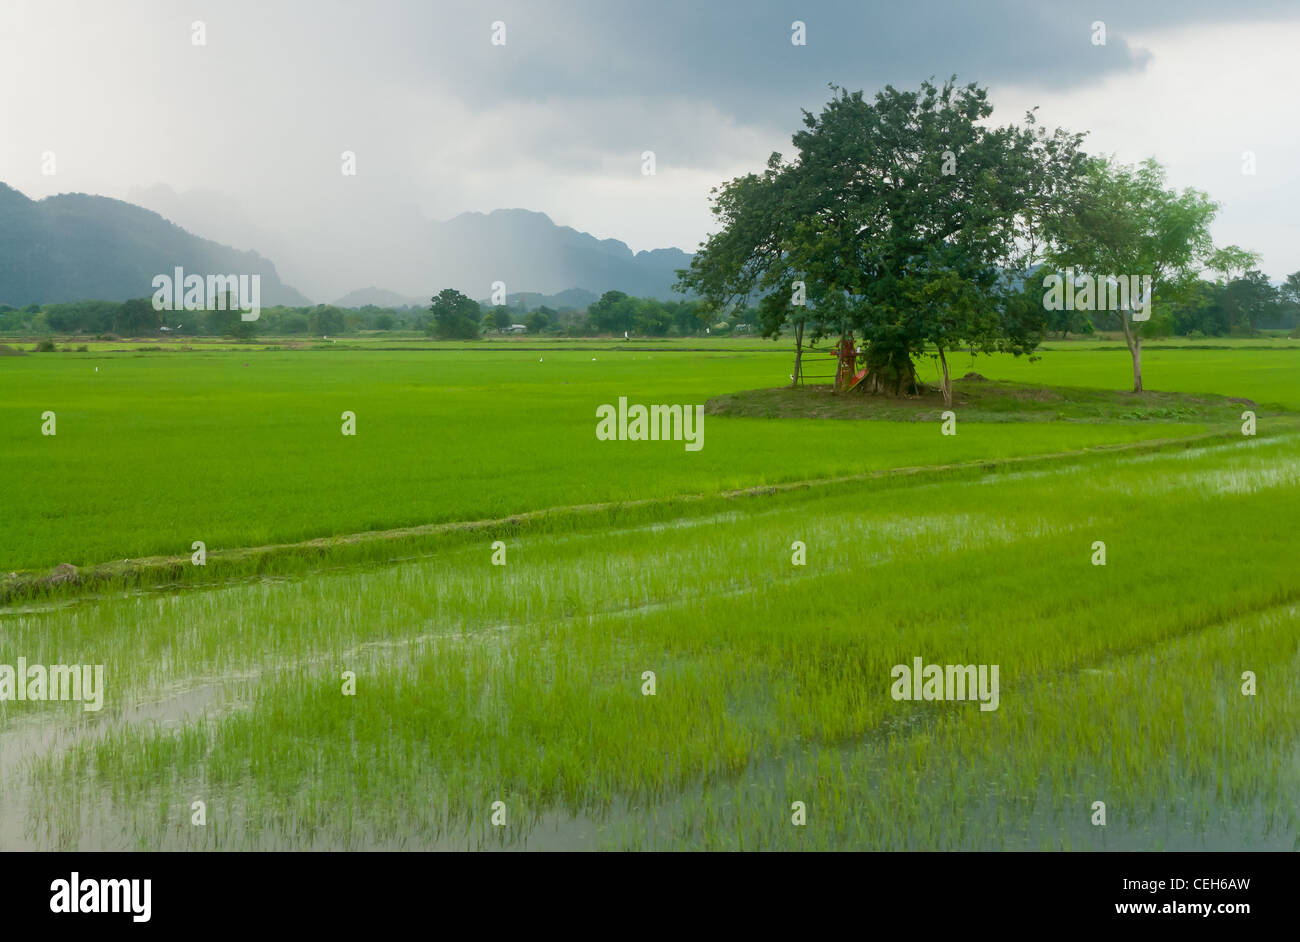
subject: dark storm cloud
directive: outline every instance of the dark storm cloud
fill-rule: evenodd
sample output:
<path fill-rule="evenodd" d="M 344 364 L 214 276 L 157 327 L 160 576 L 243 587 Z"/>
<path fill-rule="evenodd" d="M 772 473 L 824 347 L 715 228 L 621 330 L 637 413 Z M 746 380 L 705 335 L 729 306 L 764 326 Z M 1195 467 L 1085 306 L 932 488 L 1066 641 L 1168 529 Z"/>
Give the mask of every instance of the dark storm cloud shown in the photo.
<path fill-rule="evenodd" d="M 1206 188 L 1227 203 L 1222 225 L 1231 240 L 1266 251 L 1279 272 L 1300 266 L 1287 209 L 1296 204 L 1294 174 L 1300 139 L 1288 121 L 1300 0 L 1157 0 L 902 0 L 898 2 L 542 0 L 226 0 L 179 5 L 173 0 L 0 0 L 0 87 L 12 89 L 0 142 L 0 180 L 34 196 L 77 191 L 144 199 L 195 231 L 274 258 L 287 281 L 314 298 L 331 298 L 378 281 L 389 290 L 422 291 L 385 274 L 432 219 L 513 206 L 548 212 L 557 222 L 642 247 L 695 247 L 712 225 L 707 193 L 719 182 L 760 167 L 773 149 L 788 154 L 801 108 L 817 111 L 829 99 L 828 82 L 872 93 L 887 84 L 909 90 L 930 76 L 989 85 L 996 123 L 1016 122 L 1024 109 L 1041 105 L 1044 125 L 1089 132 L 1088 147 L 1135 161 L 1154 154 L 1170 165 L 1171 181 Z M 1242 176 L 1241 153 L 1258 150 L 1260 176 Z M 790 44 L 794 20 L 806 23 L 807 46 Z M 356 153 L 357 176 L 340 174 L 342 153 Z M 642 175 L 642 154 L 657 154 L 657 176 Z M 491 44 L 492 23 L 506 23 L 506 46 Z M 1105 22 L 1106 46 L 1092 45 L 1092 23 Z M 58 153 L 57 177 L 42 170 L 45 152 Z M 206 24 L 206 45 L 191 42 L 194 21 Z"/>
<path fill-rule="evenodd" d="M 759 0 L 726 3 L 677 0 L 654 3 L 605 2 L 425 5 L 406 6 L 401 20 L 412 35 L 428 37 L 419 55 L 398 52 L 395 65 L 452 87 L 465 102 L 488 108 L 509 100 L 545 102 L 621 96 L 705 100 L 740 122 L 788 126 L 792 109 L 815 106 L 827 98 L 827 83 L 872 91 L 886 84 L 909 87 L 930 76 L 989 84 L 1031 81 L 1040 88 L 1080 86 L 1143 69 L 1151 54 L 1128 43 L 1126 32 L 1218 21 L 1298 16 L 1300 4 L 1278 0 L 1237 3 L 1161 0 L 1157 2 L 1031 2 L 1027 0 L 918 0 L 884 3 Z M 488 43 L 490 24 L 497 19 L 507 24 L 506 48 Z M 807 46 L 791 45 L 791 22 L 807 23 Z M 1107 25 L 1106 46 L 1093 46 L 1091 24 L 1099 19 Z"/>

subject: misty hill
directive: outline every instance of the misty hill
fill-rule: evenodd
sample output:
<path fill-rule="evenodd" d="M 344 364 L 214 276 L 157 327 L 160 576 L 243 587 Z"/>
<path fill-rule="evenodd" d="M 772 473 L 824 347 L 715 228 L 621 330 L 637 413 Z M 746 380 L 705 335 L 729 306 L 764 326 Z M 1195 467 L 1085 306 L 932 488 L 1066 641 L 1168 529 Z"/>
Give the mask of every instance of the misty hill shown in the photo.
<path fill-rule="evenodd" d="M 36 201 L 0 182 L 0 303 L 15 305 L 97 299 L 117 301 L 153 296 L 153 277 L 171 273 L 177 265 L 192 274 L 260 274 L 262 305 L 307 305 L 309 299 L 281 283 L 272 262 L 253 251 L 239 251 L 192 234 L 150 210 L 111 198 L 81 194 L 63 194 Z"/>
<path fill-rule="evenodd" d="M 681 297 L 670 290 L 677 277 L 675 270 L 689 265 L 691 255 L 674 248 L 633 253 L 625 243 L 614 239 L 601 239 L 566 226 L 557 226 L 546 214 L 520 209 L 500 209 L 487 214 L 465 213 L 433 227 L 435 269 L 440 272 L 462 272 L 469 276 L 471 298 L 487 295 L 493 281 L 505 281 L 508 292 L 525 291 L 552 295 L 576 287 L 598 296 L 608 290 L 621 290 L 630 295 L 666 299 Z"/>
<path fill-rule="evenodd" d="M 584 309 L 599 299 L 599 294 L 579 288 L 571 288 L 552 295 L 547 295 L 536 292 L 521 292 L 508 294 L 505 301 L 507 307 L 527 312 L 545 306 L 557 311 L 565 309 Z M 475 299 L 486 308 L 493 306 L 489 297 Z"/>
<path fill-rule="evenodd" d="M 432 295 L 427 299 L 403 296 L 391 291 L 372 286 L 353 291 L 333 302 L 334 306 L 342 308 L 360 308 L 372 305 L 380 308 L 425 307 L 429 306 Z"/>
<path fill-rule="evenodd" d="M 127 198 L 157 212 L 189 230 L 244 249 L 254 249 L 274 259 L 284 277 L 318 299 L 340 298 L 340 306 L 400 306 L 415 299 L 422 305 L 442 288 L 456 288 L 472 298 L 489 298 L 493 282 L 503 281 L 510 296 L 520 292 L 553 296 L 572 288 L 599 295 L 608 290 L 621 290 L 632 295 L 671 298 L 676 269 L 688 266 L 691 256 L 675 247 L 633 253 L 626 244 L 555 224 L 546 214 L 520 209 L 502 209 L 487 213 L 465 213 L 444 222 L 427 219 L 411 203 L 396 202 L 381 189 L 365 189 L 366 180 L 359 180 L 343 189 L 326 204 L 301 206 L 290 216 L 267 207 L 243 208 L 239 197 L 208 190 L 174 191 L 163 185 L 128 190 Z M 366 284 L 377 288 L 356 290 Z"/>
<path fill-rule="evenodd" d="M 549 296 L 538 292 L 512 292 L 507 295 L 504 303 L 507 307 L 526 312 L 545 306 L 557 311 L 565 308 L 584 309 L 600 297 L 593 292 L 578 288 L 571 288 Z M 432 298 L 407 297 L 377 287 L 370 287 L 351 292 L 333 303 L 335 307 L 359 309 L 371 305 L 384 308 L 395 308 L 412 307 L 424 309 L 430 305 Z M 476 299 L 485 307 L 493 306 L 488 296 Z"/>
<path fill-rule="evenodd" d="M 560 310 L 565 308 L 584 309 L 599 299 L 599 294 L 579 288 L 571 288 L 553 295 L 543 295 L 521 294 L 519 301 L 515 302 L 529 310 L 543 306 L 547 306 L 555 310 Z"/>

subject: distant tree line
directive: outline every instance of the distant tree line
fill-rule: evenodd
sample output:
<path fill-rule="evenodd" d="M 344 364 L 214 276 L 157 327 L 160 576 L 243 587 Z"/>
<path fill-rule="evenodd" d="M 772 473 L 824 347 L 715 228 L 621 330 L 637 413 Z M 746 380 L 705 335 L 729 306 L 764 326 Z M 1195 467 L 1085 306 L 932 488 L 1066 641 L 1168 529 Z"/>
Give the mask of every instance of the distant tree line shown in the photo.
<path fill-rule="evenodd" d="M 379 331 L 423 332 L 440 339 L 480 339 L 522 327 L 527 334 L 570 337 L 623 336 L 657 337 L 764 333 L 769 318 L 755 305 L 732 304 L 723 311 L 710 311 L 702 301 L 637 298 L 620 291 L 608 291 L 585 309 L 541 306 L 527 311 L 517 307 L 483 305 L 452 289 L 443 290 L 429 309 L 368 306 L 356 309 L 327 305 L 263 308 L 257 321 L 241 321 L 239 310 L 155 311 L 149 298 L 119 302 L 94 300 L 20 307 L 0 305 L 0 333 L 99 337 L 198 336 L 249 339 L 259 336 L 334 336 Z M 1229 277 L 1197 281 L 1184 296 L 1161 307 L 1139 328 L 1143 337 L 1244 337 L 1275 330 L 1300 335 L 1300 272 L 1291 273 L 1280 285 L 1273 285 L 1262 271 L 1251 269 Z M 1115 311 L 1046 311 L 1049 337 L 1120 331 L 1120 314 Z"/>
<path fill-rule="evenodd" d="M 453 289 L 445 289 L 433 298 L 429 308 L 367 306 L 357 309 L 325 305 L 302 307 L 263 307 L 257 321 L 244 321 L 233 303 L 225 310 L 155 311 L 149 297 L 121 302 L 94 300 L 16 307 L 0 304 L 0 333 L 100 337 L 200 336 L 245 339 L 268 336 L 341 336 L 360 332 L 393 331 L 421 332 L 442 339 L 478 339 L 509 332 L 556 336 L 686 336 L 729 333 L 757 323 L 757 309 L 738 307 L 725 315 L 709 316 L 700 301 L 632 297 L 621 291 L 608 291 L 586 308 L 540 306 L 530 310 L 514 306 L 482 304 Z"/>
<path fill-rule="evenodd" d="M 445 289 L 433 298 L 424 327 L 425 331 L 438 339 L 476 339 L 521 328 L 528 334 L 583 337 L 594 336 L 691 336 L 712 332 L 726 333 L 743 324 L 747 313 L 756 321 L 757 311 L 740 309 L 712 324 L 704 304 L 695 300 L 662 301 L 654 298 L 637 298 L 616 290 L 607 291 L 585 309 L 569 308 L 553 309 L 544 305 L 529 311 L 504 305 L 486 306 L 453 289 Z"/>
<path fill-rule="evenodd" d="M 419 311 L 411 309 L 389 309 L 370 306 L 359 309 L 343 309 L 330 305 L 303 307 L 262 307 L 257 321 L 244 321 L 236 305 L 228 304 L 226 310 L 155 311 L 150 297 L 119 302 L 92 300 L 27 306 L 22 309 L 0 304 L 0 332 L 73 335 L 137 337 L 163 335 L 247 338 L 263 335 L 327 335 L 368 330 L 392 330 L 404 325 L 416 330 L 423 318 Z"/>
<path fill-rule="evenodd" d="M 1280 285 L 1273 285 L 1260 270 L 1249 270 L 1236 277 L 1211 280 L 1199 279 L 1181 297 L 1158 309 L 1140 328 L 1141 334 L 1149 338 L 1177 336 L 1196 337 L 1256 337 L 1267 331 L 1288 332 L 1293 336 L 1300 336 L 1300 272 L 1291 273 Z M 1057 336 L 1120 331 L 1120 314 L 1115 311 L 1048 311 L 1047 333 Z"/>

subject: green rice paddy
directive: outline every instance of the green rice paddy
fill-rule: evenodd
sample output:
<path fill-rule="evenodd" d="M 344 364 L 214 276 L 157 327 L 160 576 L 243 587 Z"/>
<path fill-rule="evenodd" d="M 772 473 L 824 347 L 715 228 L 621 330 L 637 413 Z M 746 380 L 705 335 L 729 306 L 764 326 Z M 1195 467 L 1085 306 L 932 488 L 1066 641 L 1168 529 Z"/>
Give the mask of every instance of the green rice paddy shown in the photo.
<path fill-rule="evenodd" d="M 407 350 L 104 352 L 0 358 L 0 442 L 6 498 L 0 521 L 0 565 L 8 573 L 176 556 L 159 580 L 142 578 L 129 562 L 101 581 L 24 588 L 0 606 L 0 662 L 105 664 L 105 709 L 88 713 L 77 703 L 0 701 L 0 848 L 1048 849 L 1292 849 L 1300 845 L 1300 583 L 1296 582 L 1294 521 L 1300 519 L 1300 349 L 1169 349 L 1147 352 L 1147 385 L 1161 392 L 1135 404 L 1124 399 L 1125 351 L 1063 344 L 1035 362 L 983 357 L 951 437 L 924 403 L 907 415 L 863 398 L 863 422 L 709 412 L 702 451 L 688 454 L 679 442 L 597 442 L 594 408 L 604 402 L 699 403 L 780 386 L 790 368 L 786 347 L 734 341 L 699 350 L 579 344 Z M 919 657 L 930 663 L 999 665 L 1000 702 L 894 700 L 890 669 Z M 208 542 L 210 566 L 187 566 L 192 540 Z M 57 436 L 39 435 L 43 410 L 58 413 Z M 1241 410 L 1258 412 L 1256 436 L 1241 435 Z M 342 411 L 357 413 L 357 436 L 340 435 Z M 418 528 L 359 540 L 348 534 Z"/>

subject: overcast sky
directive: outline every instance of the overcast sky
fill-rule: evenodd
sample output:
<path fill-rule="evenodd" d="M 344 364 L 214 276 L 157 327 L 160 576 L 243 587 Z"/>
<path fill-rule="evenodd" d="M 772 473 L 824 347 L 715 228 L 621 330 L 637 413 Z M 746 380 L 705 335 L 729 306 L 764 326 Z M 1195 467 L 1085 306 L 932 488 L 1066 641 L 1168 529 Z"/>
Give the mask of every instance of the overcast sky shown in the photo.
<path fill-rule="evenodd" d="M 860 2 L 686 2 L 497 2 L 253 0 L 64 3 L 57 0 L 0 0 L 0 179 L 33 197 L 79 191 L 118 197 L 151 184 L 224 193 L 270 233 L 307 233 L 330 215 L 412 213 L 444 219 L 462 211 L 520 207 L 546 212 L 558 223 L 644 249 L 674 245 L 692 252 L 711 227 L 707 191 L 723 180 L 761 167 L 772 149 L 787 154 L 803 108 L 818 109 L 832 83 L 872 92 L 887 83 L 909 89 L 931 75 L 987 84 L 998 123 L 1015 121 L 1036 104 L 1043 124 L 1090 132 L 1084 148 L 1134 161 L 1153 155 L 1168 166 L 1172 184 L 1203 189 L 1223 203 L 1215 238 L 1263 252 L 1262 267 L 1275 279 L 1300 268 L 1294 209 L 1300 202 L 1300 128 L 1295 71 L 1300 50 L 1300 2 L 1284 2 L 1031 2 L 1027 0 Z M 357 176 L 339 172 L 344 150 L 356 152 Z M 806 22 L 806 46 L 791 45 L 791 23 Z M 656 175 L 640 172 L 644 150 L 656 152 Z M 491 44 L 492 23 L 505 22 L 505 46 Z M 55 153 L 57 173 L 42 175 L 42 154 Z M 1092 23 L 1105 22 L 1106 46 L 1094 45 Z M 203 21 L 207 45 L 192 44 L 193 22 Z M 1257 174 L 1241 172 L 1246 150 L 1256 153 Z"/>

